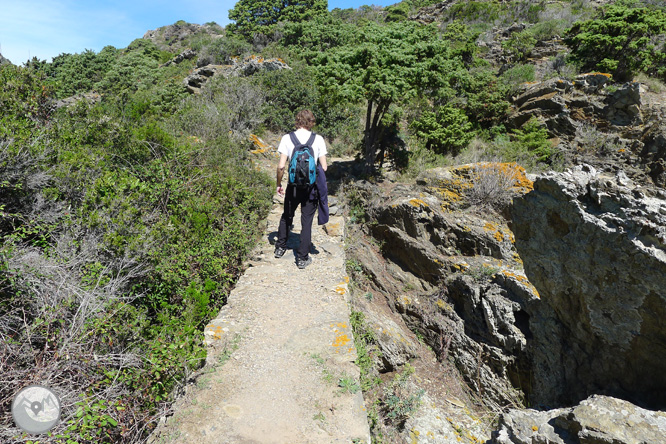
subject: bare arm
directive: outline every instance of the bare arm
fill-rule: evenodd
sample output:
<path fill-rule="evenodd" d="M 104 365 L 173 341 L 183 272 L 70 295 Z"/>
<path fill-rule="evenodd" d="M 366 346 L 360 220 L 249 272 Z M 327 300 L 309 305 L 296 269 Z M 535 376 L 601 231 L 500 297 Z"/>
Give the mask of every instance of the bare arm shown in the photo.
<path fill-rule="evenodd" d="M 284 196 L 284 190 L 282 186 L 282 180 L 287 160 L 287 155 L 281 153 L 280 157 L 276 172 L 276 178 L 277 192 L 279 196 Z"/>
<path fill-rule="evenodd" d="M 326 171 L 327 171 L 327 164 L 326 157 L 325 155 L 318 157 L 319 162 L 321 165 L 323 170 Z"/>

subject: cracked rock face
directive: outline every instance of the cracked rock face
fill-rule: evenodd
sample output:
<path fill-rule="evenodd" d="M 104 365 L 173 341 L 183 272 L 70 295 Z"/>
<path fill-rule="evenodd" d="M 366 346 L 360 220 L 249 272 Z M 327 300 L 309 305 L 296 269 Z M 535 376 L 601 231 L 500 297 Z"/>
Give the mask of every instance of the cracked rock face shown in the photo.
<path fill-rule="evenodd" d="M 541 405 L 572 404 L 594 393 L 608 394 L 652 407 L 663 408 L 666 404 L 666 320 L 666 202 L 664 198 L 648 197 L 620 172 L 614 177 L 604 177 L 587 165 L 564 173 L 549 173 L 536 180 L 533 192 L 515 199 L 512 214 L 517 249 L 524 261 L 526 275 L 538 290 L 544 303 L 540 315 L 532 318 L 529 325 L 535 337 L 532 345 L 535 358 L 533 401 Z"/>
<path fill-rule="evenodd" d="M 512 410 L 501 417 L 499 427 L 493 434 L 492 444 L 537 444 L 544 443 L 561 444 L 578 443 L 601 444 L 609 443 L 622 444 L 661 443 L 666 435 L 666 413 L 649 411 L 638 407 L 628 402 L 605 396 L 592 396 L 574 407 L 541 412 L 533 410 Z"/>

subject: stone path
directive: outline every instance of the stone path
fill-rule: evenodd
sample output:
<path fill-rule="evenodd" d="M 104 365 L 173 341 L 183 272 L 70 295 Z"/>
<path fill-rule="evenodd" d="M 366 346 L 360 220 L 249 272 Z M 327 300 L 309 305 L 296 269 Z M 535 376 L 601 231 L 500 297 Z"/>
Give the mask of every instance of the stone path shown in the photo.
<path fill-rule="evenodd" d="M 317 226 L 316 215 L 313 230 L 313 264 L 301 271 L 296 267 L 294 253 L 290 250 L 280 259 L 274 259 L 273 248 L 282 204 L 276 203 L 268 219 L 266 231 L 253 256 L 248 268 L 230 295 L 228 303 L 205 330 L 209 353 L 205 373 L 175 406 L 176 413 L 159 427 L 151 438 L 151 443 L 235 443 L 294 443 L 370 443 L 370 435 L 363 399 L 358 383 L 359 370 L 353 363 L 356 357 L 349 318 L 343 244 L 344 219 L 334 216 L 326 226 Z M 299 244 L 300 208 L 296 215 L 288 246 L 293 249 Z"/>

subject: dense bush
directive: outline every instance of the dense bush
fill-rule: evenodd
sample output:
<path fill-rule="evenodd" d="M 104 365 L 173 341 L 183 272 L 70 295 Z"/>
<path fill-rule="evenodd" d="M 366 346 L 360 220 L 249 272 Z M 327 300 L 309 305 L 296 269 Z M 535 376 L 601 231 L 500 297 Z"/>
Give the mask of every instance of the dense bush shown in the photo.
<path fill-rule="evenodd" d="M 416 136 L 424 140 L 427 148 L 441 154 L 448 153 L 456 154 L 469 143 L 474 136 L 471 124 L 462 110 L 451 106 L 440 107 L 434 112 L 426 111 L 419 119 L 412 122 L 411 127 L 414 131 Z"/>
<path fill-rule="evenodd" d="M 98 105 L 85 101 L 54 111 L 50 84 L 76 65 L 77 56 L 62 56 L 58 66 L 35 64 L 23 69 L 9 65 L 0 68 L 0 253 L 0 366 L 4 383 L 0 389 L 3 426 L 11 426 L 8 403 L 20 388 L 31 383 L 47 383 L 59 393 L 64 407 L 62 424 L 55 429 L 51 442 L 136 442 L 145 437 L 187 375 L 203 363 L 202 328 L 224 301 L 256 236 L 258 224 L 268 210 L 271 189 L 268 179 L 254 170 L 243 147 L 229 140 L 229 129 L 246 128 L 249 116 L 234 108 L 215 131 L 202 138 L 196 131 L 196 101 L 207 97 L 184 100 L 183 89 L 174 78 L 180 68 L 156 68 L 162 53 L 149 44 L 139 43 L 116 56 L 109 68 L 67 85 L 54 83 L 58 94 L 80 91 L 99 75 L 98 86 L 109 92 Z M 245 84 L 240 80 L 217 85 L 211 94 L 227 100 Z M 23 440 L 13 428 L 3 427 L 1 441 Z M 95 59 L 88 51 L 80 59 Z"/>
<path fill-rule="evenodd" d="M 113 46 L 107 46 L 98 53 L 90 50 L 87 50 L 79 54 L 61 54 L 53 58 L 52 63 L 43 65 L 47 75 L 54 80 L 56 95 L 60 98 L 72 96 L 76 94 L 91 91 L 96 83 L 102 80 L 115 61 L 118 55 L 118 51 Z"/>
<path fill-rule="evenodd" d="M 268 0 L 258 3 L 251 0 L 239 0 L 229 12 L 229 19 L 235 21 L 227 27 L 227 32 L 244 36 L 251 39 L 257 34 L 272 35 L 278 22 L 289 22 L 294 23 L 306 21 L 316 16 L 327 13 L 327 2 L 320 0 L 304 0 L 288 2 Z"/>
<path fill-rule="evenodd" d="M 644 7 L 633 7 L 622 4 L 605 6 L 599 16 L 593 19 L 577 23 L 567 32 L 565 41 L 572 51 L 572 57 L 581 64 L 584 70 L 594 69 L 613 74 L 615 79 L 621 81 L 629 80 L 640 71 L 666 80 L 666 11 Z"/>
<path fill-rule="evenodd" d="M 503 161 L 514 162 L 524 166 L 528 169 L 539 169 L 538 164 L 544 164 L 552 162 L 556 153 L 552 143 L 548 137 L 548 132 L 537 119 L 533 118 L 518 129 L 514 129 L 511 134 L 505 135 L 506 134 L 499 135 L 494 139 L 495 152 Z"/>

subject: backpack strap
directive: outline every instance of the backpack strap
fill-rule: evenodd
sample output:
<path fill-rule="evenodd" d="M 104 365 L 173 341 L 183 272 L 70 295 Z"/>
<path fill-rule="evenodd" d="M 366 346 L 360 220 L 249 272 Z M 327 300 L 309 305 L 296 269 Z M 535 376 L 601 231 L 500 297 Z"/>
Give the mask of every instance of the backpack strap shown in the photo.
<path fill-rule="evenodd" d="M 315 140 L 316 136 L 316 132 L 311 132 L 311 135 L 308 140 L 305 144 L 302 144 L 298 139 L 295 134 L 295 132 L 290 132 L 289 135 L 294 146 L 295 147 L 300 145 L 304 145 L 308 146 L 313 157 L 314 157 L 314 151 L 313 144 Z"/>
<path fill-rule="evenodd" d="M 293 144 L 295 147 L 301 144 L 299 140 L 297 138 L 295 134 L 295 132 L 290 132 L 289 135 Z"/>
<path fill-rule="evenodd" d="M 312 132 L 311 131 L 311 135 L 306 144 L 308 146 L 312 148 L 313 148 L 313 144 L 315 140 L 316 136 L 316 133 Z"/>

